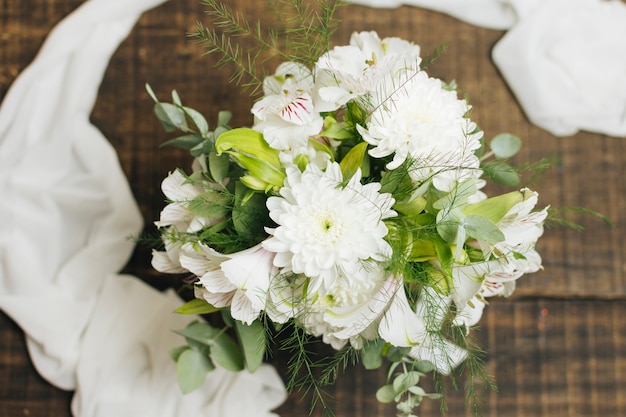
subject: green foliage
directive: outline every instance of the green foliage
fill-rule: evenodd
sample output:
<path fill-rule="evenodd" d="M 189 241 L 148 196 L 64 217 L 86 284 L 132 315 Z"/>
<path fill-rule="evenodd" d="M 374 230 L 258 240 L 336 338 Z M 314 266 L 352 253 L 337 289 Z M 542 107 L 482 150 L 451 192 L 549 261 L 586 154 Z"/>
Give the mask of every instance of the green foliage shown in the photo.
<path fill-rule="evenodd" d="M 242 348 L 246 367 L 248 371 L 252 372 L 256 371 L 261 364 L 265 356 L 266 348 L 266 333 L 264 325 L 260 321 L 256 320 L 250 325 L 235 320 L 235 327 L 238 339 Z"/>
<path fill-rule="evenodd" d="M 179 314 L 192 315 L 197 315 L 208 314 L 213 313 L 219 311 L 219 308 L 214 307 L 203 299 L 196 298 L 191 300 L 178 308 L 174 311 Z"/>
<path fill-rule="evenodd" d="M 221 68 L 229 64 L 234 68 L 231 73 L 230 81 L 249 91 L 253 96 L 261 92 L 264 78 L 267 72 L 262 68 L 270 61 L 294 61 L 309 66 L 324 52 L 330 49 L 330 40 L 339 22 L 333 15 L 342 2 L 335 0 L 319 0 L 313 4 L 299 0 L 270 0 L 270 7 L 276 15 L 281 27 L 263 27 L 260 22 L 250 22 L 243 16 L 218 0 L 203 0 L 202 4 L 207 7 L 207 13 L 212 29 L 198 22 L 196 31 L 191 36 L 205 48 L 207 54 L 216 54 L 220 57 L 215 67 Z"/>

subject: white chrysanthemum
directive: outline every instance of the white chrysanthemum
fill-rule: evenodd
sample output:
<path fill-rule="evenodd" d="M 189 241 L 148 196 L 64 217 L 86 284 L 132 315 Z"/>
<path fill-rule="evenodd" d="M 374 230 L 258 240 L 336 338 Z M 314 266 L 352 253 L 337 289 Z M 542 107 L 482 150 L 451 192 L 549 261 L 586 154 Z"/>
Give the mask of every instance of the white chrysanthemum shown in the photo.
<path fill-rule="evenodd" d="M 352 34 L 349 45 L 336 47 L 321 57 L 316 64 L 316 72 L 320 86 L 320 96 L 326 101 L 334 103 L 336 109 L 351 100 L 362 96 L 366 96 L 373 92 L 381 82 L 402 69 L 408 69 L 417 70 L 421 61 L 419 46 L 398 38 L 386 38 L 381 40 L 376 32 L 361 32 Z"/>
<path fill-rule="evenodd" d="M 266 77 L 263 85 L 264 97 L 253 105 L 252 112 L 256 119 L 253 128 L 263 134 L 265 139 L 272 148 L 282 151 L 286 151 L 307 146 L 308 137 L 318 135 L 323 127 L 323 119 L 319 112 L 325 110 L 323 102 L 317 98 L 311 71 L 302 65 L 292 62 L 285 62 L 278 67 L 275 75 Z"/>
<path fill-rule="evenodd" d="M 391 254 L 391 247 L 384 239 L 388 230 L 383 220 L 397 215 L 391 208 L 394 202 L 390 194 L 379 194 L 380 183 L 362 185 L 360 171 L 355 174 L 344 187 L 342 174 L 338 163 L 329 163 L 325 172 L 310 164 L 303 173 L 294 167 L 288 168 L 284 187 L 280 191 L 281 197 L 269 197 L 267 203 L 270 217 L 278 226 L 268 231 L 272 236 L 262 244 L 266 249 L 276 253 L 274 264 L 279 267 L 311 278 L 310 292 L 319 291 L 322 297 L 340 276 L 355 277 L 366 261 L 387 261 Z"/>
<path fill-rule="evenodd" d="M 367 121 L 367 128 L 358 127 L 363 139 L 375 147 L 369 152 L 372 157 L 381 158 L 393 155 L 393 160 L 387 165 L 387 169 L 394 169 L 401 165 L 408 157 L 416 162 L 409 173 L 414 180 L 421 181 L 432 178 L 434 186 L 441 191 L 450 191 L 456 183 L 466 179 L 480 177 L 479 161 L 474 152 L 480 145 L 481 132 L 473 133 L 477 126 L 465 116 L 471 107 L 464 101 L 457 98 L 456 92 L 446 90 L 440 80 L 428 77 L 425 72 L 421 71 L 396 79 L 394 84 L 383 86 L 377 93 L 376 108 Z"/>
<path fill-rule="evenodd" d="M 355 349 L 360 349 L 365 341 L 378 338 L 378 325 L 399 284 L 398 280 L 387 275 L 383 267 L 372 268 L 375 264 L 369 264 L 358 272 L 358 276 L 340 277 L 331 288 L 327 289 L 326 295 L 321 296 L 317 293 L 311 294 L 306 292 L 309 279 L 303 275 L 279 275 L 272 281 L 269 294 L 270 298 L 267 308 L 267 313 L 272 320 L 281 323 L 293 318 L 303 326 L 309 334 L 320 337 L 323 341 L 338 350 L 349 342 Z"/>

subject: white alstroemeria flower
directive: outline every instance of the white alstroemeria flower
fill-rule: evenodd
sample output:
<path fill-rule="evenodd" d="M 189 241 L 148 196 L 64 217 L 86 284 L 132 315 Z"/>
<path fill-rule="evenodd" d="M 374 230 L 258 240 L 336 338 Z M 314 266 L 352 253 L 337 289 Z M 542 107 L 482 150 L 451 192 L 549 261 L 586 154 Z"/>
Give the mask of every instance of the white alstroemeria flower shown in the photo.
<path fill-rule="evenodd" d="M 396 292 L 392 300 L 379 325 L 378 332 L 381 338 L 395 346 L 400 347 L 412 347 L 423 343 L 427 336 L 427 328 L 423 317 L 416 314 L 414 310 L 410 307 L 404 287 L 399 287 Z"/>
<path fill-rule="evenodd" d="M 162 191 L 170 202 L 160 213 L 160 220 L 154 223 L 158 227 L 172 227 L 177 231 L 193 233 L 222 221 L 222 217 L 209 218 L 197 216 L 188 209 L 189 202 L 200 195 L 206 193 L 208 190 L 197 184 L 190 183 L 185 175 L 179 170 L 176 170 L 168 175 L 162 182 Z M 222 198 L 216 188 L 215 196 L 216 200 Z M 204 184 L 210 188 L 218 186 L 208 182 Z"/>
<path fill-rule="evenodd" d="M 304 158 L 308 164 L 314 164 L 323 171 L 331 159 L 331 155 L 328 152 L 317 150 L 309 140 L 306 144 L 298 147 L 294 147 L 288 150 L 282 151 L 279 154 L 279 159 L 283 167 L 298 165 L 298 160 Z"/>
<path fill-rule="evenodd" d="M 394 298 L 400 284 L 398 280 L 392 276 L 385 278 L 385 270 L 379 267 L 377 271 L 364 271 L 365 275 L 362 280 L 345 280 L 345 288 L 341 281 L 331 289 L 326 296 L 319 298 L 319 302 L 324 308 L 323 320 L 336 329 L 332 335 L 338 339 L 351 340 L 351 344 L 357 348 L 362 347 L 362 340 L 372 339 L 378 336 L 376 326 L 390 302 Z"/>
<path fill-rule="evenodd" d="M 319 95 L 326 101 L 334 103 L 336 109 L 351 100 L 364 96 L 363 104 L 368 104 L 367 96 L 388 80 L 390 75 L 404 69 L 417 70 L 421 61 L 419 46 L 398 38 L 386 38 L 381 40 L 376 32 L 361 32 L 352 34 L 349 45 L 336 47 L 320 57 L 316 65 L 316 71 L 320 86 Z"/>
<path fill-rule="evenodd" d="M 320 113 L 324 108 L 325 104 L 316 95 L 312 72 L 302 65 L 294 62 L 283 62 L 277 69 L 276 74 L 265 78 L 263 86 L 264 97 L 253 105 L 252 112 L 256 119 L 253 128 L 263 134 L 265 139 L 272 148 L 283 151 L 287 151 L 307 145 L 309 137 L 319 134 L 323 127 L 323 119 Z"/>
<path fill-rule="evenodd" d="M 269 298 L 266 310 L 267 314 L 273 322 L 280 323 L 285 323 L 289 320 L 300 315 L 306 308 L 306 302 L 307 298 L 306 289 L 308 281 L 307 277 L 301 274 L 298 275 L 292 274 L 283 269 L 270 281 Z"/>
<path fill-rule="evenodd" d="M 510 296 L 515 288 L 515 281 L 525 274 L 539 271 L 542 266 L 542 260 L 535 248 L 536 243 L 543 233 L 543 226 L 547 213 L 547 207 L 539 211 L 532 211 L 538 202 L 538 193 L 527 189 L 522 189 L 523 200 L 512 207 L 507 213 L 497 224 L 505 237 L 504 241 L 491 245 L 482 244 L 484 257 L 497 257 L 499 261 L 498 267 L 494 268 L 486 274 L 481 293 L 485 298 L 497 295 Z"/>
<path fill-rule="evenodd" d="M 246 250 L 230 254 L 221 254 L 206 245 L 185 245 L 184 253 L 181 257 L 181 265 L 199 277 L 199 284 L 203 289 L 198 292 L 206 301 L 219 308 L 230 306 L 231 316 L 237 320 L 250 324 L 257 318 L 265 306 L 271 278 L 276 272 L 273 263 L 274 254 L 265 250 L 260 244 Z"/>
<path fill-rule="evenodd" d="M 188 270 L 181 266 L 179 259 L 181 249 L 179 244 L 173 242 L 164 235 L 162 239 L 165 246 L 165 251 L 161 251 L 153 250 L 151 264 L 154 269 L 162 273 L 178 274 L 188 272 Z"/>
<path fill-rule="evenodd" d="M 453 321 L 453 324 L 457 326 L 463 326 L 466 330 L 466 334 L 468 334 L 471 327 L 477 324 L 481 318 L 483 312 L 486 305 L 484 299 L 478 296 L 475 296 L 467 302 L 465 306 L 462 310 L 458 312 Z M 480 292 L 482 296 L 482 286 Z"/>
<path fill-rule="evenodd" d="M 309 293 L 319 292 L 323 297 L 340 276 L 351 277 L 356 275 L 366 261 L 384 262 L 389 259 L 392 247 L 384 240 L 388 230 L 383 220 L 395 216 L 396 212 L 391 209 L 395 201 L 390 194 L 379 194 L 380 183 L 372 183 L 364 185 L 360 183 L 361 175 L 360 170 L 343 186 L 344 180 L 338 163 L 329 163 L 324 173 L 314 165 L 309 165 L 303 173 L 294 167 L 288 167 L 285 185 L 280 191 L 281 197 L 272 196 L 266 201 L 270 217 L 279 226 L 266 230 L 272 236 L 263 243 L 264 248 L 275 253 L 274 265 L 311 278 Z"/>
<path fill-rule="evenodd" d="M 414 160 L 414 165 L 410 167 L 410 176 L 417 181 L 432 179 L 434 187 L 442 191 L 451 191 L 457 183 L 467 179 L 480 177 L 479 160 L 474 151 L 479 148 L 482 132 L 472 133 L 477 127 L 470 119 L 464 117 L 471 107 L 465 101 L 458 99 L 456 92 L 445 89 L 441 81 L 430 77 L 422 71 L 410 74 L 403 74 L 401 78 L 388 88 L 377 92 L 377 96 L 374 100 L 376 108 L 367 121 L 367 127 L 357 126 L 364 140 L 374 146 L 369 152 L 372 157 L 382 158 L 393 154 L 393 159 L 386 167 L 391 170 L 397 168 L 408 159 Z"/>
<path fill-rule="evenodd" d="M 467 351 L 438 335 L 439 331 L 450 301 L 449 297 L 443 297 L 431 289 L 425 288 L 415 305 L 415 309 L 410 308 L 404 288 L 397 290 L 396 296 L 381 322 L 379 329 L 380 336 L 395 346 L 411 347 L 408 355 L 415 359 L 431 361 L 438 373 L 447 375 L 467 357 Z"/>
<path fill-rule="evenodd" d="M 176 170 L 168 175 L 162 182 L 161 188 L 163 193 L 170 202 L 160 213 L 160 220 L 154 223 L 158 227 L 173 226 L 177 231 L 188 232 L 196 232 L 204 227 L 204 222 L 191 212 L 187 207 L 188 203 L 204 191 L 200 186 L 187 182 L 187 179 L 180 170 Z"/>

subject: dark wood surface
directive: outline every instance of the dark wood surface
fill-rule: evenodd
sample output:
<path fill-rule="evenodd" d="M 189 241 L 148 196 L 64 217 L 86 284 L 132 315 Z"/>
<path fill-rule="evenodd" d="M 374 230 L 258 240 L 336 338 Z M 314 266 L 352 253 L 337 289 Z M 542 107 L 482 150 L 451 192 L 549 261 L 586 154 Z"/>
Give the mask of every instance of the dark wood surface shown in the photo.
<path fill-rule="evenodd" d="M 556 206 L 582 206 L 602 212 L 615 223 L 612 228 L 591 216 L 577 215 L 571 218 L 586 227 L 584 232 L 548 228 L 538 247 L 544 259 L 544 271 L 523 278 L 513 298 L 494 302 L 487 308 L 476 336 L 487 353 L 486 363 L 500 390 L 485 396 L 484 416 L 612 417 L 626 415 L 626 248 L 625 139 L 583 132 L 571 137 L 557 138 L 529 123 L 490 59 L 490 50 L 505 32 L 479 28 L 437 13 L 409 7 L 382 11 L 351 5 L 339 11 L 343 23 L 334 38 L 336 44 L 345 44 L 354 30 L 377 30 L 381 36 L 397 36 L 417 42 L 426 54 L 445 41 L 449 50 L 429 69 L 431 74 L 448 80 L 455 79 L 463 92 L 468 93 L 474 106 L 473 117 L 489 137 L 505 130 L 523 137 L 524 148 L 515 161 L 521 163 L 549 156 L 555 157 L 556 163 L 533 188 L 539 191 L 541 204 Z M 197 0 L 174 0 L 145 14 L 114 56 L 107 71 L 92 118 L 119 152 L 120 159 L 147 223 L 156 218 L 163 202 L 159 184 L 168 171 L 178 166 L 187 167 L 189 160 L 184 153 L 157 148 L 167 137 L 151 114 L 151 103 L 143 88 L 148 81 L 162 98 L 176 88 L 185 103 L 200 110 L 212 120 L 219 110 L 228 109 L 234 112 L 233 125 L 250 125 L 251 99 L 227 82 L 229 72 L 212 69 L 216 58 L 201 56 L 202 50 L 185 37 L 205 10 Z M 20 328 L 0 313 L 0 417 L 29 416 L 69 416 L 70 393 L 61 391 L 42 381 L 30 363 Z M 18 74 L 34 57 L 50 29 L 83 1 L 79 0 L 0 0 L 0 100 Z M 377 404 L 373 396 L 376 389 L 384 380 L 384 372 L 367 372 L 355 368 L 344 374 L 333 390 L 338 416 L 371 417 L 394 416 L 393 408 Z M 159 287 L 167 284 L 166 279 L 150 270 L 147 251 L 138 248 L 126 270 Z M 262 2 L 232 0 L 228 2 L 254 21 L 263 16 Z M 279 411 L 284 416 L 308 416 L 307 406 L 295 393 Z M 463 406 L 463 393 L 452 390 L 448 394 L 450 416 L 472 415 Z M 426 402 L 420 410 L 421 416 L 438 415 L 439 402 Z"/>

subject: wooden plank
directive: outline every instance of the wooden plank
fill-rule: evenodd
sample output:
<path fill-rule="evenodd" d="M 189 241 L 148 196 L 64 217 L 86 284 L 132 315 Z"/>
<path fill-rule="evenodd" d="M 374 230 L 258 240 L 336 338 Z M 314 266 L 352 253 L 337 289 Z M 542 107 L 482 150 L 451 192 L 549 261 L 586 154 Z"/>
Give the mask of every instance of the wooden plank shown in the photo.
<path fill-rule="evenodd" d="M 556 138 L 529 123 L 491 61 L 489 52 L 504 32 L 478 28 L 437 13 L 409 7 L 382 11 L 350 5 L 339 12 L 344 22 L 334 37 L 336 44 L 345 44 L 353 30 L 376 30 L 383 36 L 398 36 L 419 43 L 426 54 L 445 41 L 449 50 L 428 70 L 433 76 L 456 80 L 463 92 L 468 93 L 475 108 L 473 116 L 489 138 L 505 129 L 522 137 L 526 145 L 516 161 L 521 163 L 552 155 L 559 161 L 534 188 L 540 192 L 542 204 L 556 206 L 582 206 L 603 212 L 615 222 L 613 229 L 589 216 L 574 216 L 587 230 L 581 233 L 568 230 L 547 230 L 539 246 L 546 270 L 523 278 L 513 300 L 497 300 L 488 308 L 477 337 L 488 353 L 487 368 L 499 383 L 500 393 L 488 395 L 486 416 L 626 416 L 626 347 L 625 336 L 626 255 L 624 215 L 626 208 L 624 169 L 626 154 L 624 139 L 582 132 L 570 138 Z M 227 82 L 229 72 L 212 69 L 215 57 L 201 57 L 202 49 L 185 38 L 204 11 L 198 1 L 173 1 L 145 14 L 113 58 L 102 85 L 92 119 L 114 145 L 148 225 L 156 218 L 164 202 L 158 185 L 167 172 L 178 166 L 185 168 L 191 163 L 183 152 L 159 149 L 158 145 L 168 138 L 151 114 L 151 103 L 143 87 L 148 81 L 162 98 L 176 88 L 185 102 L 213 119 L 219 110 L 230 109 L 234 114 L 233 126 L 251 124 L 251 99 Z M 5 316 L 0 314 L 0 416 L 69 416 L 70 395 L 50 386 L 38 376 L 30 363 L 20 330 Z M 51 27 L 61 18 L 83 2 L 78 0 L 0 0 L 0 98 L 18 73 L 31 61 Z M 393 415 L 393 408 L 375 403 L 373 393 L 384 380 L 384 372 L 366 372 L 355 368 L 342 377 L 333 391 L 339 416 L 373 417 Z M 172 284 L 169 279 L 150 270 L 148 249 L 139 248 L 125 270 L 160 288 Z M 266 17 L 259 2 L 234 0 L 226 1 L 253 20 Z M 279 411 L 286 416 L 307 416 L 306 404 L 293 395 Z M 460 392 L 448 396 L 451 416 L 467 415 Z M 437 415 L 438 403 L 424 403 L 420 415 Z M 286 358 L 276 359 L 280 367 Z"/>

